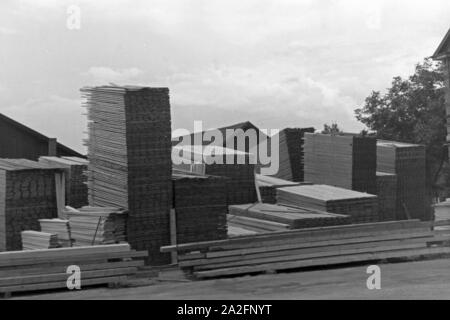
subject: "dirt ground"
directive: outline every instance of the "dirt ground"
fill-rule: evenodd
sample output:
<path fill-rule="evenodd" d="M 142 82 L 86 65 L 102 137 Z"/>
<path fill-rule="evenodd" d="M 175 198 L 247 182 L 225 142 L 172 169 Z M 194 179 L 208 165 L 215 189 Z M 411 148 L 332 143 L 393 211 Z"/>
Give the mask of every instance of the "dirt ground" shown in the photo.
<path fill-rule="evenodd" d="M 249 276 L 237 278 L 177 283 L 162 282 L 142 287 L 111 289 L 103 288 L 17 297 L 19 299 L 187 299 L 219 299 L 223 300 L 230 299 L 450 299 L 450 259 L 435 260 L 389 264 L 380 264 L 381 272 L 381 290 L 367 290 L 366 281 L 369 276 L 366 272 L 368 266 L 363 266 L 326 270 L 276 274 L 270 275 Z"/>

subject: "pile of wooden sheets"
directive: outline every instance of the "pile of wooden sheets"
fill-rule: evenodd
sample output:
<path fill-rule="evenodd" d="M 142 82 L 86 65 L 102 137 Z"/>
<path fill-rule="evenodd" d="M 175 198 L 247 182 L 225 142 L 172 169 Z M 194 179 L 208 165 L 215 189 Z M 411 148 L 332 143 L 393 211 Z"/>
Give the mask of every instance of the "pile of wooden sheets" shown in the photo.
<path fill-rule="evenodd" d="M 29 250 L 48 249 L 55 248 L 59 247 L 58 237 L 57 234 L 43 232 L 33 231 L 21 231 L 22 245 L 22 250 Z"/>
<path fill-rule="evenodd" d="M 379 140 L 377 144 L 377 170 L 397 175 L 397 192 L 396 219 L 405 219 L 409 218 L 427 220 L 431 218 L 430 209 L 431 204 L 426 193 L 426 168 L 425 147 L 421 145 Z"/>
<path fill-rule="evenodd" d="M 119 243 L 127 240 L 126 235 L 127 212 L 122 209 L 107 207 L 83 207 L 76 211 L 72 211 L 68 213 L 68 217 L 70 225 L 70 234 L 74 242 L 74 246 L 83 246 L 109 244 Z"/>
<path fill-rule="evenodd" d="M 378 210 L 378 200 L 377 196 L 369 194 L 326 185 L 304 185 L 277 189 L 277 203 L 281 205 L 300 207 L 312 208 L 323 211 L 339 214 L 349 215 L 354 223 L 374 222 L 379 221 Z"/>
<path fill-rule="evenodd" d="M 21 236 L 21 232 L 25 230 L 39 230 L 39 219 L 50 218 L 55 218 L 57 214 L 56 192 L 55 185 L 55 174 L 61 171 L 44 164 L 24 159 L 0 159 L 0 251 L 21 250 L 22 246 Z"/>
<path fill-rule="evenodd" d="M 304 181 L 304 155 L 303 138 L 305 133 L 314 133 L 315 129 L 311 127 L 312 128 L 287 128 L 283 130 L 278 134 L 279 144 L 279 168 L 278 173 L 273 176 L 278 178 L 296 182 Z M 271 143 L 275 140 L 272 138 Z M 272 155 L 273 157 L 277 155 Z"/>
<path fill-rule="evenodd" d="M 170 211 L 172 198 L 171 187 L 172 164 L 171 157 L 171 126 L 169 92 L 168 88 L 128 87 L 105 86 L 82 89 L 86 102 L 89 123 L 88 124 L 88 187 L 91 206 L 112 206 L 129 210 L 128 231 L 128 240 L 134 249 L 149 251 L 149 263 L 154 265 L 170 263 L 170 255 L 161 255 L 159 248 L 170 243 Z"/>
<path fill-rule="evenodd" d="M 295 186 L 305 184 L 310 184 L 308 183 L 298 182 L 294 182 L 273 177 L 269 176 L 265 176 L 257 173 L 255 177 L 260 191 L 261 199 L 263 203 L 276 204 L 276 189 L 284 187 Z"/>
<path fill-rule="evenodd" d="M 72 247 L 72 241 L 71 237 L 69 220 L 61 219 L 40 219 L 39 222 L 41 231 L 46 233 L 55 234 L 57 235 L 59 247 Z"/>
<path fill-rule="evenodd" d="M 397 186 L 397 175 L 393 174 L 381 172 L 377 172 L 377 194 L 379 202 L 379 213 L 380 221 L 385 221 L 396 220 L 396 208 Z"/>
<path fill-rule="evenodd" d="M 304 138 L 305 166 L 305 180 L 313 183 L 330 185 L 348 189 L 372 194 L 376 194 L 376 164 L 377 158 L 376 139 L 372 138 L 346 134 L 347 135 L 337 135 L 315 134 L 306 133 Z"/>
<path fill-rule="evenodd" d="M 75 157 L 64 157 L 60 158 L 56 157 L 44 156 L 39 158 L 39 162 L 61 167 L 65 169 L 65 193 L 66 203 L 64 204 L 77 208 L 88 205 L 87 177 L 85 173 L 87 169 L 88 161 L 84 159 Z"/>
<path fill-rule="evenodd" d="M 351 223 L 351 218 L 346 215 L 336 214 L 309 208 L 295 207 L 290 207 L 279 205 L 266 204 L 262 203 L 256 203 L 258 204 L 235 205 L 229 207 L 229 213 L 236 216 L 257 219 L 264 221 L 268 221 L 286 225 L 286 228 L 293 229 L 297 229 L 319 227 L 349 224 Z"/>
<path fill-rule="evenodd" d="M 225 239 L 227 236 L 227 220 L 226 222 L 227 209 L 226 179 L 221 177 L 208 176 L 189 173 L 174 172 L 172 177 L 174 198 L 173 205 L 175 210 L 176 220 L 176 225 L 177 243 L 182 243 Z"/>

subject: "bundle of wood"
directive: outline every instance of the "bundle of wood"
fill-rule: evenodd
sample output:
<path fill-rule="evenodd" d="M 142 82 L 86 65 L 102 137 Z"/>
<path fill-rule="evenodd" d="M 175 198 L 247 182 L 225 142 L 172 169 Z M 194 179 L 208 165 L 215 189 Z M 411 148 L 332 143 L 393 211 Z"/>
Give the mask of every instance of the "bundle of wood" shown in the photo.
<path fill-rule="evenodd" d="M 174 199 L 173 204 L 176 216 L 176 225 L 177 243 L 182 243 L 225 239 L 227 236 L 227 225 L 226 220 L 227 210 L 226 179 L 221 177 L 208 176 L 189 173 L 174 172 L 172 177 Z"/>
<path fill-rule="evenodd" d="M 304 181 L 304 155 L 303 138 L 305 133 L 314 133 L 316 129 L 312 128 L 287 128 L 281 131 L 277 137 L 271 138 L 271 144 L 277 138 L 279 143 L 279 168 L 278 173 L 273 176 L 278 178 L 296 182 Z"/>
<path fill-rule="evenodd" d="M 395 220 L 396 214 L 396 207 L 397 185 L 397 175 L 383 172 L 377 172 L 377 194 L 379 202 L 379 213 L 380 221 L 386 221 Z"/>
<path fill-rule="evenodd" d="M 69 220 L 59 219 L 40 219 L 39 222 L 41 231 L 46 233 L 55 234 L 57 235 L 59 247 L 72 247 L 72 241 L 70 231 L 70 227 Z"/>
<path fill-rule="evenodd" d="M 260 174 L 256 174 L 255 178 L 260 191 L 261 199 L 263 203 L 276 204 L 276 189 L 279 188 L 307 184 L 311 184 L 304 182 L 294 182 L 273 177 L 269 176 L 265 176 Z"/>
<path fill-rule="evenodd" d="M 39 158 L 39 162 L 61 167 L 65 169 L 65 195 L 66 203 L 64 204 L 77 208 L 88 205 L 87 180 L 85 173 L 87 169 L 88 161 L 82 158 L 70 157 L 64 157 L 60 158 L 56 157 L 44 156 Z"/>
<path fill-rule="evenodd" d="M 83 246 L 109 244 L 119 243 L 126 241 L 126 231 L 127 213 L 125 210 L 111 207 L 83 207 L 76 211 L 70 211 L 68 214 L 70 226 L 70 232 L 75 246 Z"/>
<path fill-rule="evenodd" d="M 229 214 L 227 217 L 228 225 L 235 228 L 239 228 L 243 229 L 257 233 L 263 233 L 279 231 L 288 230 L 289 226 L 288 224 L 276 222 L 268 220 L 249 217 L 242 215 L 237 215 Z"/>
<path fill-rule="evenodd" d="M 48 218 L 53 218 L 57 216 L 57 209 L 55 183 L 55 174 L 60 172 L 60 169 L 56 169 L 49 166 L 32 161 L 23 159 L 0 159 L 0 251 L 21 250 L 22 246 L 21 236 L 21 232 L 25 230 L 39 230 L 39 219 Z"/>
<path fill-rule="evenodd" d="M 449 240 L 449 236 L 430 231 L 430 223 L 411 220 L 398 222 L 398 221 L 295 230 L 237 237 L 227 240 L 202 242 L 163 247 L 162 252 L 178 252 L 179 267 L 185 272 L 199 279 L 227 276 L 237 276 L 241 275 L 316 267 L 320 268 L 352 263 L 388 259 L 408 258 L 450 253 L 450 247 L 429 247 L 429 244 L 444 240 Z"/>
<path fill-rule="evenodd" d="M 330 213 L 325 211 L 321 211 L 316 209 L 297 207 L 289 207 L 285 206 L 259 203 L 260 204 L 235 205 L 229 207 L 229 213 L 236 216 L 258 219 L 265 221 L 269 221 L 286 225 L 287 228 L 292 229 L 297 229 L 319 227 L 349 224 L 351 223 L 351 218 L 346 215 Z"/>
<path fill-rule="evenodd" d="M 44 232 L 33 231 L 29 230 L 30 231 L 21 231 L 22 245 L 22 250 L 29 250 L 48 249 L 55 248 L 59 247 L 58 237 L 57 234 Z"/>
<path fill-rule="evenodd" d="M 81 269 L 81 288 L 103 284 L 117 284 L 125 282 L 130 275 L 136 274 L 138 268 L 144 265 L 144 261 L 131 259 L 146 257 L 148 252 L 138 252 L 131 250 L 129 244 L 120 244 L 118 245 L 95 246 L 87 247 L 59 248 L 48 250 L 42 250 L 7 252 L 0 253 L 0 293 L 7 295 L 17 292 L 22 292 L 55 289 L 67 289 L 68 272 L 74 272 L 67 267 L 75 265 Z"/>
<path fill-rule="evenodd" d="M 377 196 L 336 187 L 325 185 L 306 185 L 302 186 L 289 187 L 277 189 L 277 203 L 288 206 L 312 208 L 323 211 L 339 214 L 349 215 L 353 223 L 374 222 L 379 221 L 378 212 L 378 200 Z"/>
<path fill-rule="evenodd" d="M 337 135 L 315 134 L 306 133 L 304 138 L 305 162 L 305 180 L 313 183 L 330 185 L 348 189 L 372 194 L 376 194 L 376 141 L 374 138 L 364 137 L 348 134 L 344 135 Z"/>
<path fill-rule="evenodd" d="M 428 220 L 431 218 L 430 206 L 431 204 L 426 194 L 426 168 L 425 147 L 421 145 L 379 140 L 377 144 L 377 170 L 397 175 L 397 192 L 396 219 L 406 219 L 411 218 L 415 219 Z"/>
<path fill-rule="evenodd" d="M 112 206 L 129 210 L 128 229 L 128 240 L 134 249 L 149 251 L 149 263 L 154 265 L 170 263 L 170 255 L 161 255 L 159 248 L 170 243 L 171 179 L 172 170 L 171 151 L 171 130 L 169 90 L 164 88 L 102 86 L 82 89 L 86 102 L 88 118 L 88 187 L 91 206 Z"/>

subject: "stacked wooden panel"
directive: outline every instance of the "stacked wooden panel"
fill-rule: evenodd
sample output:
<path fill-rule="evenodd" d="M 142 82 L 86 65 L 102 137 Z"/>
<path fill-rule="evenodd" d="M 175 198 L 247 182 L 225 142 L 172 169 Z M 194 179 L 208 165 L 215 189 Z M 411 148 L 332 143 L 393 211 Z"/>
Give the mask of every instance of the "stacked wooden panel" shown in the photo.
<path fill-rule="evenodd" d="M 131 250 L 128 244 L 96 246 L 89 247 L 62 248 L 43 250 L 8 252 L 0 253 L 0 293 L 9 294 L 17 292 L 57 289 L 67 289 L 67 279 L 74 271 L 67 268 L 74 265 L 80 268 L 81 290 L 93 285 L 122 283 L 127 280 L 127 277 L 136 273 L 138 268 L 145 263 L 141 260 L 133 260 L 131 259 L 146 257 L 148 252 L 138 252 Z"/>
<path fill-rule="evenodd" d="M 330 185 L 348 189 L 372 194 L 376 194 L 376 140 L 372 138 L 353 135 L 338 135 L 312 134 L 306 133 L 304 138 L 305 162 L 305 180 L 313 183 Z"/>
<path fill-rule="evenodd" d="M 22 244 L 22 250 L 29 250 L 48 249 L 55 248 L 59 247 L 58 236 L 52 233 L 41 232 L 28 230 L 21 232 Z"/>
<path fill-rule="evenodd" d="M 278 133 L 279 143 L 279 168 L 278 173 L 273 176 L 282 179 L 297 182 L 305 181 L 304 174 L 304 155 L 303 138 L 305 133 L 314 133 L 315 129 L 313 128 L 287 128 Z M 274 139 L 270 140 L 274 142 Z"/>
<path fill-rule="evenodd" d="M 127 212 L 122 209 L 107 207 L 83 207 L 78 210 L 74 210 L 68 213 L 68 217 L 70 226 L 70 232 L 74 247 L 75 246 L 83 246 L 109 244 L 113 244 L 126 241 L 126 234 Z"/>
<path fill-rule="evenodd" d="M 227 236 L 227 204 L 226 179 L 221 177 L 207 176 L 203 175 L 174 172 L 173 177 L 173 205 L 175 210 L 176 220 L 176 225 L 177 243 L 182 243 L 225 239 Z"/>
<path fill-rule="evenodd" d="M 377 170 L 397 175 L 397 192 L 396 219 L 405 219 L 409 218 L 425 220 L 430 220 L 429 209 L 430 205 L 426 195 L 426 168 L 425 147 L 421 145 L 379 140 L 377 144 Z"/>
<path fill-rule="evenodd" d="M 201 242 L 161 248 L 163 252 L 178 252 L 179 267 L 187 273 L 197 278 L 211 278 L 227 276 L 239 276 L 264 272 L 271 272 L 316 267 L 320 268 L 359 262 L 377 261 L 386 259 L 415 258 L 427 255 L 446 254 L 450 253 L 450 247 L 429 247 L 430 243 L 449 240 L 449 236 L 430 231 L 430 223 L 411 220 L 353 225 L 316 228 L 243 236 L 220 241 Z"/>
<path fill-rule="evenodd" d="M 257 204 L 235 205 L 229 207 L 229 213 L 236 216 L 252 218 L 284 224 L 290 229 L 298 229 L 320 227 L 349 224 L 351 223 L 350 217 L 346 215 L 336 214 L 309 208 L 295 207 L 288 207 L 280 205 L 276 205 L 259 203 Z"/>
<path fill-rule="evenodd" d="M 257 184 L 260 191 L 261 199 L 263 203 L 276 204 L 276 189 L 279 188 L 291 186 L 295 186 L 305 184 L 310 184 L 305 182 L 293 182 L 269 176 L 265 176 L 260 174 L 256 174 L 255 179 L 256 177 Z"/>
<path fill-rule="evenodd" d="M 39 220 L 41 232 L 57 235 L 58 241 L 58 247 L 72 247 L 72 237 L 71 239 L 69 220 L 57 219 L 41 219 Z"/>
<path fill-rule="evenodd" d="M 73 157 L 71 158 L 62 158 L 45 156 L 39 158 L 39 162 L 46 163 L 51 165 L 60 166 L 65 169 L 65 192 L 66 205 L 76 208 L 88 205 L 87 178 L 85 174 L 88 164 L 87 160 Z"/>
<path fill-rule="evenodd" d="M 349 215 L 353 223 L 375 222 L 379 221 L 378 210 L 378 200 L 377 196 L 369 194 L 326 185 L 304 185 L 277 189 L 277 203 L 281 205 L 311 208 L 323 211 L 339 214 Z"/>
<path fill-rule="evenodd" d="M 21 232 L 27 230 L 39 230 L 39 219 L 48 218 L 53 218 L 57 216 L 56 192 L 55 187 L 55 173 L 60 171 L 43 164 L 28 160 L 20 159 L 0 159 L 0 251 L 22 250 L 21 236 Z"/>
<path fill-rule="evenodd" d="M 91 206 L 112 206 L 129 210 L 128 231 L 128 241 L 136 250 L 149 250 L 149 263 L 156 265 L 170 262 L 170 256 L 160 254 L 159 248 L 170 243 L 171 176 L 172 172 L 171 151 L 171 127 L 169 93 L 168 88 L 116 87 L 105 86 L 81 89 L 85 96 L 89 122 L 88 127 L 89 138 L 87 142 L 89 163 L 88 170 L 88 187 Z"/>
<path fill-rule="evenodd" d="M 396 207 L 397 185 L 397 177 L 395 174 L 391 174 L 383 172 L 377 172 L 377 194 L 379 202 L 379 211 L 380 221 L 386 221 L 395 220 L 396 214 Z"/>

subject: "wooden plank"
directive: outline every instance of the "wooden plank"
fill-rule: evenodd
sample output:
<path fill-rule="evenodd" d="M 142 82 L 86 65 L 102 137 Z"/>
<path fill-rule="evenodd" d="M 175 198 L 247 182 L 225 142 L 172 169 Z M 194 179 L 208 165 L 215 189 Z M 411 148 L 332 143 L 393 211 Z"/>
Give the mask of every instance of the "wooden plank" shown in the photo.
<path fill-rule="evenodd" d="M 177 231 L 176 224 L 177 222 L 176 217 L 176 213 L 175 209 L 171 209 L 170 212 L 170 227 L 171 241 L 171 245 L 177 245 Z M 178 263 L 178 255 L 176 251 L 172 251 L 174 252 L 171 252 L 171 258 L 172 264 L 174 264 Z"/>

